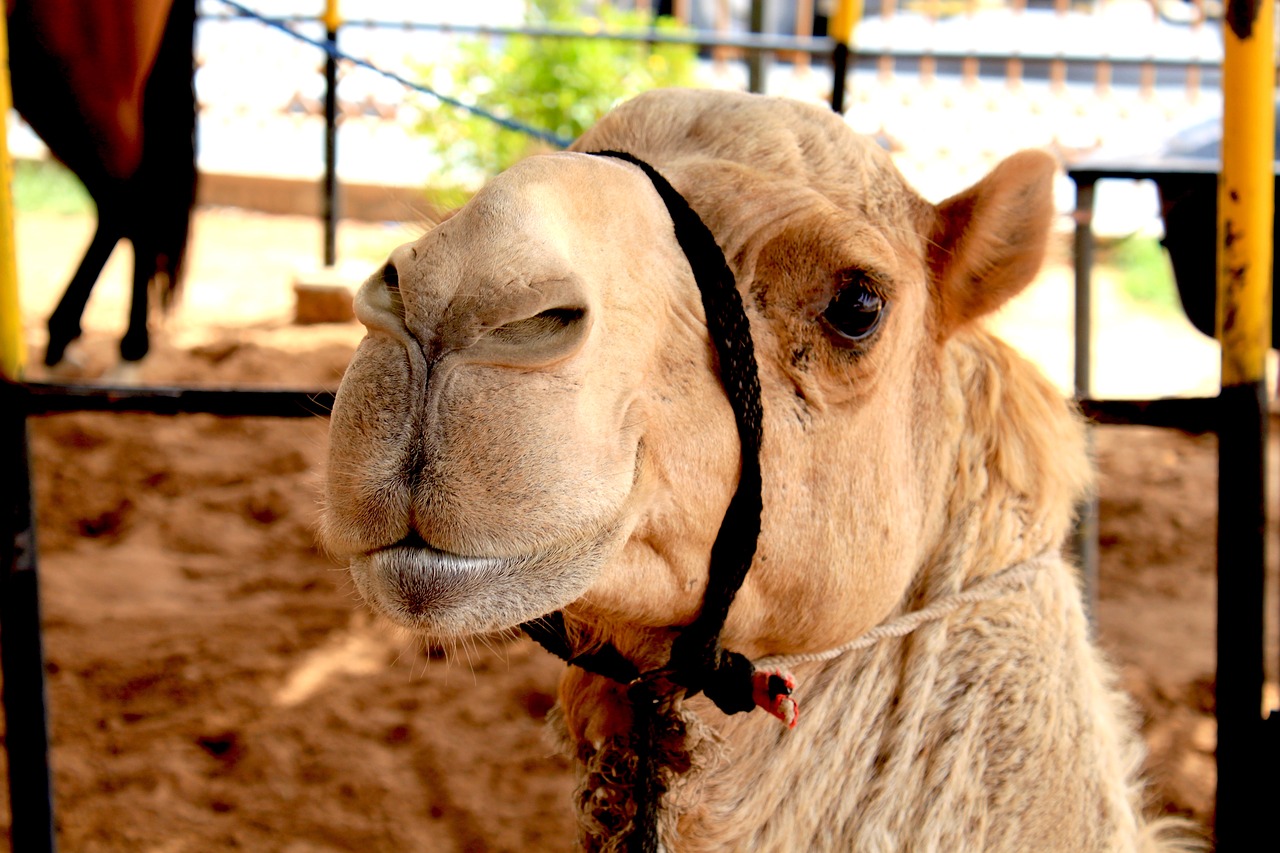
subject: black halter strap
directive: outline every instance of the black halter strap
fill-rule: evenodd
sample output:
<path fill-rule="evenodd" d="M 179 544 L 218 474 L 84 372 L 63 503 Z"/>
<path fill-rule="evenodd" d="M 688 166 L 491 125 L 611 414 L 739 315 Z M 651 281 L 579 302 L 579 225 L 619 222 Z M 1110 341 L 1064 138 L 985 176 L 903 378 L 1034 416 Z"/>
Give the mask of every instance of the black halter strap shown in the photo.
<path fill-rule="evenodd" d="M 735 279 L 712 233 L 680 194 L 652 166 L 622 151 L 590 152 L 619 159 L 637 166 L 648 176 L 669 211 L 677 240 L 688 260 L 700 292 L 709 334 L 717 352 L 721 379 L 734 413 L 741 446 L 741 467 L 738 485 L 727 509 L 711 551 L 708 583 L 699 615 L 674 640 L 668 665 L 655 672 L 643 673 L 611 644 L 576 656 L 568 642 L 563 615 L 559 611 L 521 626 L 533 639 L 570 664 L 633 687 L 638 729 L 654 723 L 640 706 L 657 704 L 658 675 L 692 695 L 703 692 L 727 715 L 752 710 L 756 704 L 753 695 L 753 666 L 743 655 L 721 648 L 719 640 L 729 609 L 754 559 L 761 523 L 762 500 L 759 455 L 762 438 L 761 394 L 749 323 Z M 639 833 L 631 839 L 631 850 L 657 850 L 656 811 L 662 791 L 653 767 L 641 773 L 635 824 Z M 642 731 L 639 739 L 643 753 L 652 742 L 652 737 Z M 650 764 L 646 755 L 640 755 L 641 765 Z"/>
<path fill-rule="evenodd" d="M 624 152 L 608 151 L 597 153 L 632 163 L 647 175 L 664 202 L 673 221 L 676 238 L 687 257 L 700 292 L 709 334 L 717 352 L 721 379 L 735 416 L 741 448 L 741 468 L 738 486 L 723 519 L 711 553 L 708 584 L 699 616 L 675 639 L 668 668 L 672 679 L 693 694 L 704 690 L 723 712 L 731 714 L 754 708 L 751 692 L 751 666 L 745 657 L 719 648 L 719 639 L 729 608 L 753 561 L 760 531 L 762 506 L 759 455 L 762 438 L 761 394 L 749 322 L 732 272 L 710 230 L 682 196 L 652 166 Z"/>
<path fill-rule="evenodd" d="M 718 355 L 721 378 L 735 416 L 741 447 L 741 470 L 737 488 L 725 514 L 711 552 L 708 583 L 699 615 L 677 635 L 664 675 L 692 695 L 703 691 L 727 714 L 749 711 L 755 706 L 752 696 L 752 666 L 745 656 L 719 648 L 719 637 L 730 607 L 754 558 L 761 521 L 762 498 L 759 453 L 762 437 L 762 411 L 756 362 L 747 316 L 732 272 L 710 231 L 685 200 L 655 168 L 625 152 L 605 151 L 592 153 L 624 160 L 640 168 L 649 178 L 670 212 L 677 240 L 686 255 L 700 291 L 708 330 Z M 532 638 L 569 663 L 626 684 L 645 674 L 610 645 L 582 655 L 574 655 L 566 637 L 563 615 L 557 612 L 521 626 Z"/>

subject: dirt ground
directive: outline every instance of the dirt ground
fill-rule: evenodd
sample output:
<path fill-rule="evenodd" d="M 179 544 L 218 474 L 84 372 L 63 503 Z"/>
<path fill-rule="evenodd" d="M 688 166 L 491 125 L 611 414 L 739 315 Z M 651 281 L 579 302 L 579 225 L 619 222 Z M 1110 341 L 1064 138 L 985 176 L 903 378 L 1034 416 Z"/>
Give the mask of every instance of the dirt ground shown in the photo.
<path fill-rule="evenodd" d="M 371 622 L 345 575 L 314 543 L 318 479 L 325 452 L 326 421 L 71 414 L 34 419 L 32 433 L 59 837 L 63 850 L 92 851 L 510 851 L 564 850 L 571 846 L 570 770 L 541 732 L 561 665 L 525 640 L 433 650 Z M 1214 788 L 1213 641 L 1216 440 L 1138 428 L 1096 430 L 1102 506 L 1101 640 L 1119 664 L 1124 685 L 1137 700 L 1150 749 L 1151 809 L 1210 820 Z M 313 221 L 204 210 L 197 220 L 191 292 L 137 378 L 149 383 L 261 384 L 304 388 L 335 387 L 360 331 L 348 324 L 301 328 L 289 324 L 291 270 L 312 266 L 320 232 Z M 34 351 L 43 342 L 39 328 L 88 235 L 90 224 L 78 218 L 28 216 L 19 220 L 24 309 Z M 125 262 L 118 257 L 90 315 L 80 371 L 91 376 L 107 370 L 123 315 Z M 344 227 L 343 256 L 367 267 L 415 229 L 396 226 Z"/>

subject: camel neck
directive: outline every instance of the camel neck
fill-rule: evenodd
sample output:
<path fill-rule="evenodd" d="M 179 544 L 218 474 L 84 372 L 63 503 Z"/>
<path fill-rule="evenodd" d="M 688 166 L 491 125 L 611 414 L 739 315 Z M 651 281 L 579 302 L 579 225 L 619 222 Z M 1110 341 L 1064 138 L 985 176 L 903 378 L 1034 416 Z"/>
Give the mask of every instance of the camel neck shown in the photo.
<path fill-rule="evenodd" d="M 1133 780 L 1141 748 L 1136 739 L 1120 742 L 1111 672 L 1087 643 L 1087 630 L 1071 571 L 1061 560 L 1051 559 L 1025 582 L 1021 592 L 986 598 L 835 660 L 801 664 L 797 696 L 805 711 L 800 727 L 787 733 L 759 714 L 720 719 L 702 700 L 690 701 L 684 711 L 710 730 L 693 746 L 694 770 L 671 790 L 667 806 L 684 811 L 673 819 L 681 851 L 819 849 L 1111 851 L 1137 848 L 1140 789 Z M 1054 826 L 1036 814 L 1056 815 Z"/>

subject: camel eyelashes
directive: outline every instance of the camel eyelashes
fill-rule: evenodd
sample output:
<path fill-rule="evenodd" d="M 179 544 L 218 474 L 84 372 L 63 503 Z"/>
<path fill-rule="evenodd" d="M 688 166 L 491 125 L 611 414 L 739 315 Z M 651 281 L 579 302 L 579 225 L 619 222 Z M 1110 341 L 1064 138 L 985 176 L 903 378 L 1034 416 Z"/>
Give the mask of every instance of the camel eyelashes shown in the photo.
<path fill-rule="evenodd" d="M 821 314 L 825 325 L 832 331 L 839 340 L 850 343 L 863 343 L 878 329 L 886 307 L 886 301 L 871 285 L 871 281 L 865 273 L 856 270 L 843 272 L 835 294 Z"/>

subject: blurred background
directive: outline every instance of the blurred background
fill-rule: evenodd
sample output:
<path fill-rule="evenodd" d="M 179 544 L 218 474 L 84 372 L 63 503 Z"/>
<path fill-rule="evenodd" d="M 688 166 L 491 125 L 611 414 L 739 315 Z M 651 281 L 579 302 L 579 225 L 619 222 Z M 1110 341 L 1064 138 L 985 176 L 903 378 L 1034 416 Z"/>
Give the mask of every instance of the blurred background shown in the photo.
<path fill-rule="evenodd" d="M 1182 134 L 1220 115 L 1221 7 L 1211 0 L 1116 0 L 1084 3 L 1006 0 L 871 0 L 854 30 L 843 106 L 849 125 L 882 141 L 912 184 L 935 202 L 975 182 L 999 159 L 1024 147 L 1048 148 L 1067 165 L 1099 152 L 1121 162 L 1157 156 Z M 569 141 L 617 101 L 658 85 L 688 85 L 755 90 L 825 104 L 832 99 L 831 0 L 689 0 L 614 4 L 568 0 L 481 0 L 465 4 L 347 0 L 336 40 L 338 50 L 398 77 Z M 199 0 L 196 39 L 197 148 L 202 206 L 320 216 L 325 168 L 324 52 L 218 0 Z M 356 278 L 406 235 L 387 224 L 388 239 L 379 241 L 363 223 L 428 222 L 519 156 L 550 147 L 345 59 L 337 62 L 335 171 L 346 242 L 341 253 L 299 245 L 298 270 L 335 263 Z M 1155 317 L 1178 303 L 1161 248 L 1158 192 L 1151 181 L 1103 181 L 1098 185 L 1094 231 L 1101 239 L 1101 300 L 1123 295 Z M 1208 341 L 1176 335 L 1177 359 L 1144 360 L 1131 329 L 1101 330 L 1097 394 L 1115 397 L 1211 391 L 1218 357 Z M 51 163 L 39 139 L 13 115 L 9 118 L 20 208 L 36 213 L 75 208 L 76 186 Z M 1015 342 L 1032 348 L 1059 384 L 1069 389 L 1069 314 L 1057 303 L 1050 313 L 1066 324 L 1049 329 L 1052 318 L 1019 314 Z M 221 283 L 206 297 L 196 276 L 183 311 L 204 317 L 231 300 L 250 315 L 287 310 L 288 287 L 271 296 L 258 281 L 253 299 L 241 299 Z M 250 10 L 317 42 L 325 39 L 323 0 L 262 0 Z M 35 340 L 68 271 L 23 296 Z M 1069 231 L 1075 186 L 1063 173 L 1057 186 L 1063 233 Z M 125 316 L 114 304 L 90 315 L 90 325 Z M 1052 292 L 1070 292 L 1060 280 Z"/>

